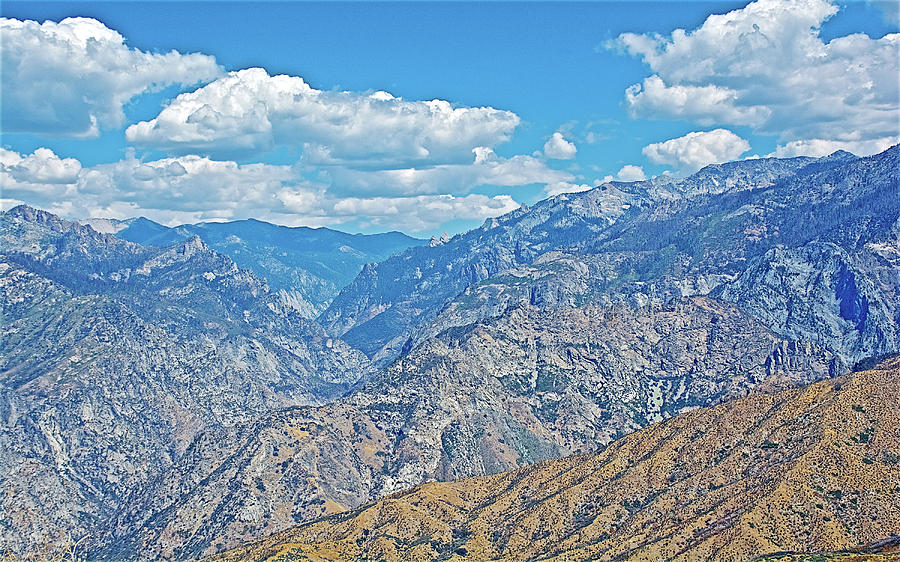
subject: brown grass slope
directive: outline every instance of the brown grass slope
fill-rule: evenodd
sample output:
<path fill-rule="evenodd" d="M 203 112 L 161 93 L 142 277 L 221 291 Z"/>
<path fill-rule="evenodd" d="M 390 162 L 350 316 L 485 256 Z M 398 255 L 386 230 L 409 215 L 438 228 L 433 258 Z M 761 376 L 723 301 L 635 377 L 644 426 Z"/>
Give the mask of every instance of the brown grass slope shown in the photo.
<path fill-rule="evenodd" d="M 306 524 L 218 556 L 220 560 L 276 559 L 280 560 L 425 559 L 513 559 L 746 560 L 769 553 L 839 551 L 900 533 L 900 360 L 894 358 L 873 369 L 775 394 L 762 394 L 679 415 L 618 440 L 600 454 L 567 457 L 492 476 L 422 485 L 355 510 Z"/>

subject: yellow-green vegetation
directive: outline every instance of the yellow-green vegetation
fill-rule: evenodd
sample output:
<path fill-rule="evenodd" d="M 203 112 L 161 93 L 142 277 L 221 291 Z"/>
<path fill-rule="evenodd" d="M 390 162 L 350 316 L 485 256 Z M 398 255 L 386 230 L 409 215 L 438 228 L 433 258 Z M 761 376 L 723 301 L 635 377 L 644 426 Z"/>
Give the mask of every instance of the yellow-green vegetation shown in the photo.
<path fill-rule="evenodd" d="M 874 369 L 775 394 L 758 394 L 718 406 L 685 413 L 620 439 L 598 454 L 567 457 L 492 476 L 426 484 L 354 510 L 309 523 L 220 555 L 219 560 L 423 560 L 427 559 L 472 560 L 548 558 L 562 560 L 607 559 L 652 560 L 746 560 L 776 552 L 836 552 L 883 539 L 900 531 L 900 360 L 891 360 Z M 833 556 L 870 556 L 892 556 L 846 553 Z"/>

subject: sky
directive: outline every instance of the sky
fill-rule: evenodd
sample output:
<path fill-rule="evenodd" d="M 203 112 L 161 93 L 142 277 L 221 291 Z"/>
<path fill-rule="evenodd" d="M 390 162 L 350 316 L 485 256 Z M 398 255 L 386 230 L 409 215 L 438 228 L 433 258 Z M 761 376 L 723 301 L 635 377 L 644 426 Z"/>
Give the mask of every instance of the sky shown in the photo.
<path fill-rule="evenodd" d="M 325 226 L 351 232 L 403 231 L 416 235 L 453 234 L 549 196 L 585 190 L 608 181 L 638 181 L 664 174 L 683 177 L 709 164 L 754 157 L 823 156 L 841 148 L 862 156 L 879 152 L 900 141 L 900 12 L 897 1 L 759 0 L 752 2 L 190 2 L 3 2 L 0 6 L 0 201 L 4 209 L 23 202 L 75 219 L 147 217 L 168 225 L 253 218 L 290 226 Z"/>

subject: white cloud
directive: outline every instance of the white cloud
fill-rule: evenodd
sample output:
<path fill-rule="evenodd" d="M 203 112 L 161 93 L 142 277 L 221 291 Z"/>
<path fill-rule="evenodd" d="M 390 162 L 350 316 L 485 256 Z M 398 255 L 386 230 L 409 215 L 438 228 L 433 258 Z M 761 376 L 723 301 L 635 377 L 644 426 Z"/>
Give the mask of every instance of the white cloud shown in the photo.
<path fill-rule="evenodd" d="M 471 219 L 480 220 L 505 214 L 521 207 L 508 195 L 489 196 L 478 194 L 462 196 L 445 195 L 423 195 L 411 197 L 399 197 L 349 198 L 337 200 L 332 208 L 333 216 L 364 217 L 364 224 L 381 228 L 397 228 L 413 232 L 424 232 L 449 219 Z"/>
<path fill-rule="evenodd" d="M 158 90 L 173 84 L 189 85 L 213 79 L 222 73 L 212 57 L 200 54 L 183 54 L 173 51 L 163 54 L 145 52 L 128 47 L 120 34 L 96 20 L 88 18 L 66 18 L 58 23 L 50 21 L 40 24 L 34 21 L 0 18 L 0 37 L 2 73 L 2 119 L 4 132 L 24 132 L 68 136 L 95 136 L 101 128 L 120 127 L 124 122 L 123 105 L 141 93 Z"/>
<path fill-rule="evenodd" d="M 487 185 L 508 187 L 535 184 L 543 184 L 572 180 L 573 176 L 568 172 L 552 169 L 543 160 L 521 154 L 507 159 L 497 156 L 491 148 L 477 147 L 473 151 L 475 160 L 466 164 L 447 164 L 423 168 L 390 169 L 384 170 L 361 170 L 344 167 L 330 167 L 323 174 L 329 178 L 333 192 L 354 194 L 365 193 L 412 195 L 423 194 L 434 194 L 450 192 L 464 193 L 479 185 Z"/>
<path fill-rule="evenodd" d="M 61 184 L 74 183 L 82 167 L 78 160 L 70 158 L 61 159 L 48 148 L 38 148 L 31 154 L 24 157 L 15 152 L 0 148 L 0 169 L 9 174 L 15 181 L 39 184 Z"/>
<path fill-rule="evenodd" d="M 194 223 L 199 221 L 256 218 L 289 225 L 336 226 L 352 223 L 356 226 L 424 232 L 453 219 L 479 220 L 504 214 L 520 206 L 508 195 L 489 196 L 478 194 L 459 196 L 442 193 L 395 196 L 343 196 L 334 192 L 328 185 L 304 179 L 301 167 L 269 164 L 240 164 L 193 155 L 165 158 L 147 163 L 131 156 L 119 162 L 84 168 L 76 159 L 60 158 L 47 148 L 39 148 L 32 154 L 24 156 L 12 151 L 0 149 L 0 184 L 3 194 L 0 204 L 4 209 L 23 201 L 71 218 L 124 218 L 142 215 L 166 224 Z M 467 168 L 486 168 L 474 174 L 502 174 L 493 169 L 507 165 L 516 159 L 503 160 L 482 151 L 483 161 Z M 509 182 L 515 179 L 515 173 L 509 173 Z M 440 181 L 453 182 L 449 176 Z"/>
<path fill-rule="evenodd" d="M 453 107 L 447 100 L 405 101 L 386 92 L 365 93 L 325 91 L 314 89 L 297 76 L 269 76 L 264 69 L 253 68 L 234 72 L 193 92 L 181 94 L 154 119 L 131 125 L 126 132 L 128 141 L 177 153 L 197 152 L 210 155 L 250 154 L 264 152 L 278 145 L 303 147 L 304 159 L 309 164 L 399 167 L 466 162 L 476 146 L 494 146 L 507 140 L 519 123 L 519 117 L 514 113 L 487 107 Z"/>
<path fill-rule="evenodd" d="M 230 218 L 242 215 L 265 214 L 271 212 L 275 201 L 274 194 L 288 184 L 295 184 L 303 181 L 291 166 L 264 164 L 240 164 L 230 161 L 217 161 L 194 155 L 144 162 L 130 157 L 112 164 L 99 165 L 86 170 L 81 174 L 77 183 L 79 193 L 92 197 L 95 205 L 106 206 L 116 201 L 123 201 L 141 208 L 186 213 L 200 213 L 203 218 Z"/>
<path fill-rule="evenodd" d="M 547 141 L 544 146 L 544 153 L 548 158 L 565 160 L 575 158 L 577 150 L 576 146 L 571 142 L 565 139 L 560 132 L 555 132 Z"/>
<path fill-rule="evenodd" d="M 769 108 L 762 106 L 743 107 L 738 102 L 739 92 L 730 88 L 713 85 L 696 86 L 680 84 L 667 85 L 657 74 L 644 79 L 641 84 L 634 84 L 626 89 L 626 102 L 631 113 L 636 116 L 645 115 L 666 118 L 684 118 L 694 120 L 703 125 L 710 125 L 721 122 L 742 125 L 760 124 L 770 117 L 772 112 Z"/>
<path fill-rule="evenodd" d="M 364 228 L 385 229 L 396 229 L 416 233 L 434 231 L 437 226 L 447 221 L 457 219 L 482 221 L 487 218 L 499 216 L 520 207 L 509 195 L 488 196 L 480 194 L 457 196 L 449 194 L 408 196 L 404 197 L 358 197 L 334 198 L 326 192 L 300 188 L 282 190 L 276 197 L 284 204 L 284 212 L 304 217 L 302 224 L 338 225 L 351 221 Z"/>
<path fill-rule="evenodd" d="M 81 170 L 81 165 L 79 161 L 71 158 L 61 159 L 47 148 L 39 148 L 31 154 L 23 156 L 11 150 L 0 149 L 0 190 L 5 198 L 17 203 L 26 200 L 48 206 L 56 206 L 62 201 L 69 199 L 76 192 L 75 183 Z"/>
<path fill-rule="evenodd" d="M 47 148 L 38 148 L 34 153 L 24 156 L 9 150 L 0 150 L 0 184 L 4 198 L 23 201 L 72 218 L 100 217 L 121 218 L 142 215 L 167 223 L 195 222 L 201 220 L 273 216 L 281 206 L 275 195 L 286 186 L 311 185 L 302 178 L 293 167 L 264 164 L 239 165 L 229 161 L 216 161 L 195 155 L 144 162 L 131 156 L 118 162 L 85 168 L 74 158 L 61 159 Z"/>
<path fill-rule="evenodd" d="M 820 139 L 816 139 L 792 141 L 783 145 L 778 146 L 772 156 L 779 157 L 810 156 L 815 157 L 825 156 L 839 150 L 844 150 L 857 155 L 868 155 L 881 152 L 894 145 L 900 143 L 900 136 L 866 140 L 852 140 L 840 141 Z"/>
<path fill-rule="evenodd" d="M 746 140 L 726 129 L 717 129 L 707 132 L 691 132 L 681 137 L 645 146 L 641 152 L 653 163 L 671 165 L 677 167 L 681 173 L 692 173 L 707 165 L 735 160 L 750 149 L 750 145 Z"/>
<path fill-rule="evenodd" d="M 625 182 L 642 181 L 646 179 L 646 175 L 641 167 L 633 165 L 626 165 L 621 168 L 617 174 L 617 180 Z"/>
<path fill-rule="evenodd" d="M 837 142 L 866 141 L 896 136 L 900 119 L 900 56 L 900 34 L 894 33 L 875 39 L 861 33 L 836 38 L 826 43 L 819 37 L 819 27 L 839 9 L 828 0 L 759 0 L 727 14 L 711 16 L 694 31 L 676 30 L 668 37 L 629 33 L 622 34 L 611 44 L 641 58 L 654 73 L 626 90 L 626 102 L 633 115 L 685 119 L 707 126 L 717 124 L 752 125 L 758 133 L 777 134 L 783 143 L 814 139 Z"/>
<path fill-rule="evenodd" d="M 439 225 L 447 221 L 457 219 L 474 219 L 480 221 L 490 217 L 495 217 L 516 209 L 520 206 L 508 195 L 489 196 L 478 194 L 459 196 L 448 194 L 387 197 L 335 197 L 326 190 L 307 187 L 288 187 L 277 193 L 276 197 L 283 207 L 278 218 L 282 224 L 288 217 L 302 217 L 296 224 L 337 225 L 353 222 L 362 228 L 397 229 L 409 232 L 422 232 L 433 231 Z"/>
<path fill-rule="evenodd" d="M 628 164 L 622 167 L 615 176 L 607 175 L 603 178 L 594 182 L 598 185 L 614 181 L 627 182 L 641 181 L 646 180 L 646 175 L 642 167 Z"/>

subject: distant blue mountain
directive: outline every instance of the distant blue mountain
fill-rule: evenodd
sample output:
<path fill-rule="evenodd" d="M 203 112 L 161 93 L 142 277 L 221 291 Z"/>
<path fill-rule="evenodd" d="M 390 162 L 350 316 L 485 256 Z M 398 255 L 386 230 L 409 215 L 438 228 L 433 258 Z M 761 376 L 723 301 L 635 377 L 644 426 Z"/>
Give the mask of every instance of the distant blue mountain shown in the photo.
<path fill-rule="evenodd" d="M 267 280 L 271 289 L 282 292 L 282 298 L 309 317 L 313 317 L 326 307 L 337 294 L 356 277 L 366 263 L 374 263 L 427 242 L 399 232 L 390 232 L 370 235 L 346 233 L 326 228 L 285 227 L 253 219 L 218 223 L 205 223 L 168 227 L 141 217 L 118 223 L 127 226 L 115 233 L 120 238 L 146 246 L 167 246 L 198 236 L 211 248 L 230 257 L 242 268 L 248 269 Z"/>

